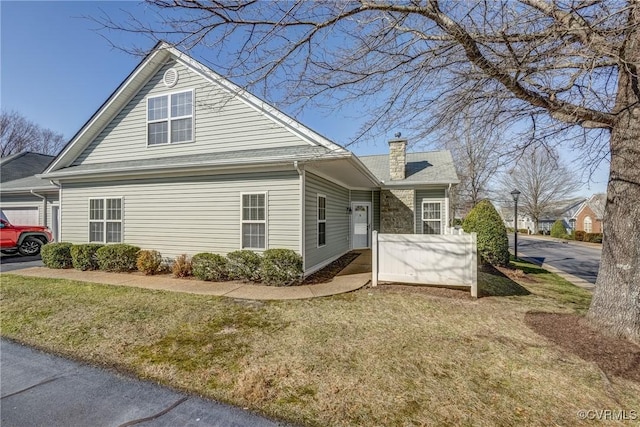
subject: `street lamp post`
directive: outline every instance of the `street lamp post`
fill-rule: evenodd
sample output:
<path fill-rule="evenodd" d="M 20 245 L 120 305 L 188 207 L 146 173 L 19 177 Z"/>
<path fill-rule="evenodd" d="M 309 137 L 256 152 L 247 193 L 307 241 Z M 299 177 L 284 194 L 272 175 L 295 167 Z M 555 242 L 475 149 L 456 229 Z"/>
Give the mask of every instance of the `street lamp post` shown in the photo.
<path fill-rule="evenodd" d="M 518 228 L 517 227 L 517 217 L 518 199 L 521 192 L 516 189 L 509 193 L 512 195 L 514 203 L 514 257 L 517 262 L 518 257 L 517 254 L 517 248 L 518 244 L 517 235 Z"/>

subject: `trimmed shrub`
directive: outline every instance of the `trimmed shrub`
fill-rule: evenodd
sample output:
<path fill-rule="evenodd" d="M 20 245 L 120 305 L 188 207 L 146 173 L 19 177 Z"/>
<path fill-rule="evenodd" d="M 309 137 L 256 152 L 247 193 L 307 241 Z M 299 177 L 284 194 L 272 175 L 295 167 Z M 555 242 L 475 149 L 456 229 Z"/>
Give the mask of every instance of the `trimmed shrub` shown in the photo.
<path fill-rule="evenodd" d="M 192 263 L 186 254 L 182 254 L 182 255 L 177 256 L 172 265 L 172 272 L 175 277 L 179 278 L 183 278 L 188 277 L 192 275 Z"/>
<path fill-rule="evenodd" d="M 587 242 L 596 243 L 602 243 L 602 233 L 586 233 L 583 241 Z"/>
<path fill-rule="evenodd" d="M 146 275 L 153 275 L 158 273 L 162 271 L 162 267 L 163 259 L 159 251 L 153 250 L 141 250 L 138 254 L 136 261 L 136 265 L 138 270 L 142 272 Z"/>
<path fill-rule="evenodd" d="M 554 237 L 559 238 L 563 238 L 567 233 L 566 234 L 566 229 L 562 220 L 558 219 L 553 224 L 551 230 L 551 236 Z"/>
<path fill-rule="evenodd" d="M 112 272 L 127 272 L 136 270 L 136 262 L 138 253 L 141 249 L 138 247 L 126 244 L 109 244 L 98 249 L 96 253 L 98 261 L 98 265 L 100 270 Z"/>
<path fill-rule="evenodd" d="M 575 237 L 574 237 L 576 241 L 584 241 L 585 236 L 586 234 L 584 231 L 580 230 L 576 230 L 575 233 Z"/>
<path fill-rule="evenodd" d="M 84 271 L 89 270 L 96 270 L 99 268 L 97 256 L 97 250 L 105 245 L 100 244 L 81 244 L 77 245 L 73 245 L 70 251 L 71 253 L 73 268 Z"/>
<path fill-rule="evenodd" d="M 260 281 L 260 274 L 261 256 L 250 250 L 240 250 L 238 251 L 230 252 L 227 256 L 227 264 L 230 278 L 245 281 Z"/>
<path fill-rule="evenodd" d="M 44 265 L 49 268 L 56 269 L 72 268 L 72 261 L 71 250 L 72 244 L 67 242 L 59 242 L 57 243 L 49 243 L 42 246 L 41 251 L 41 258 Z"/>
<path fill-rule="evenodd" d="M 499 265 L 504 266 L 508 265 L 509 259 L 507 231 L 504 224 L 500 216 L 492 204 L 487 200 L 483 200 L 476 205 L 469 213 L 465 219 L 463 226 L 464 231 L 468 233 L 477 232 L 477 243 L 478 251 L 482 263 Z"/>
<path fill-rule="evenodd" d="M 200 253 L 192 256 L 192 271 L 194 276 L 200 280 L 211 281 L 223 281 L 228 279 L 227 260 L 222 256 L 218 254 L 206 253 Z"/>
<path fill-rule="evenodd" d="M 521 234 L 523 234 L 528 235 L 529 233 L 529 229 L 524 228 L 520 228 L 519 230 L 518 228 L 518 233 Z"/>
<path fill-rule="evenodd" d="M 289 249 L 270 249 L 265 251 L 262 258 L 260 274 L 263 282 L 270 285 L 279 286 L 288 286 L 296 284 L 301 281 L 303 272 L 302 267 L 302 257 L 294 251 Z"/>

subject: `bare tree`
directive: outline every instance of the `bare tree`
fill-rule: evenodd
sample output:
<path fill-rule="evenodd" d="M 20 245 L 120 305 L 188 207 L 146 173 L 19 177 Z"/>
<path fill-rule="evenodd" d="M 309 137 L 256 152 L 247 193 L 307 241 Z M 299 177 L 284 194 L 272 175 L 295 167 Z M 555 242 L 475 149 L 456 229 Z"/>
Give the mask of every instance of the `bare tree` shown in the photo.
<path fill-rule="evenodd" d="M 160 20 L 150 23 L 133 19 L 128 23 L 114 23 L 106 17 L 100 18 L 106 29 L 123 29 L 169 40 L 187 50 L 196 46 L 210 48 L 210 63 L 223 73 L 272 101 L 286 101 L 301 108 L 311 101 L 329 104 L 356 101 L 369 119 L 361 135 L 391 128 L 413 129 L 412 138 L 431 135 L 459 121 L 459 112 L 473 110 L 472 125 L 478 127 L 502 126 L 511 130 L 510 149 L 514 152 L 528 145 L 548 144 L 561 139 L 597 159 L 604 153 L 611 153 L 610 176 L 604 222 L 605 235 L 600 270 L 588 317 L 602 329 L 640 343 L 640 178 L 638 139 L 640 135 L 640 89 L 637 77 L 640 60 L 640 2 L 633 0 L 509 0 L 481 2 L 424 0 L 392 1 L 296 1 L 290 2 L 170 0 L 149 0 Z"/>
<path fill-rule="evenodd" d="M 569 197 L 580 188 L 576 175 L 565 166 L 559 163 L 557 154 L 544 149 L 528 148 L 513 168 L 504 174 L 500 184 L 501 194 L 504 200 L 511 200 L 510 192 L 515 188 L 522 192 L 519 199 L 519 205 L 521 212 L 533 219 L 534 227 L 533 233 L 537 233 L 540 219 L 546 214 L 551 213 L 553 207 L 559 202 Z"/>
<path fill-rule="evenodd" d="M 65 141 L 63 135 L 52 130 L 40 126 L 27 119 L 15 111 L 9 112 L 2 111 L 0 114 L 0 157 L 4 157 L 24 151 L 30 151 L 43 154 L 56 155 L 64 145 Z"/>
<path fill-rule="evenodd" d="M 456 186 L 453 198 L 454 209 L 462 213 L 467 212 L 481 200 L 488 197 L 491 183 L 500 167 L 500 162 L 502 149 L 499 133 L 486 133 L 486 128 L 476 129 L 467 124 L 458 130 L 454 130 L 451 136 L 443 139 L 443 146 L 451 151 L 455 164 L 457 173 L 460 179 L 460 184 Z"/>

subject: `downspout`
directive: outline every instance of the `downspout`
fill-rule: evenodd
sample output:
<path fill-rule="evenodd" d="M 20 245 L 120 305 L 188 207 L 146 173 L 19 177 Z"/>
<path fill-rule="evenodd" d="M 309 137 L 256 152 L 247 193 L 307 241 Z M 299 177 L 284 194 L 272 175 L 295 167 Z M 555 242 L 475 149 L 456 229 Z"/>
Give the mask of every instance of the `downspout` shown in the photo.
<path fill-rule="evenodd" d="M 62 214 L 62 187 L 60 183 L 49 179 L 50 184 L 58 188 L 58 215 L 56 227 L 57 236 L 55 236 L 57 241 L 62 241 L 61 212 Z"/>
<path fill-rule="evenodd" d="M 44 209 L 43 214 L 44 226 L 47 226 L 47 197 L 37 193 L 32 189 L 30 192 L 33 195 L 42 199 L 43 201 Z"/>
<path fill-rule="evenodd" d="M 305 180 L 306 176 L 306 171 L 301 168 L 297 160 L 293 164 L 294 168 L 298 173 L 300 178 L 299 183 L 300 205 L 300 219 L 299 223 L 300 229 L 300 253 L 302 258 L 303 264 L 302 268 L 303 270 L 303 276 L 306 271 L 305 244 L 305 211 L 306 203 L 305 199 L 306 197 L 305 190 L 306 184 Z"/>
<path fill-rule="evenodd" d="M 445 202 L 446 200 L 446 209 L 447 215 L 448 231 L 449 229 L 450 231 L 453 226 L 451 216 L 450 193 L 451 194 L 452 183 L 449 183 L 448 188 L 446 193 L 446 197 Z"/>

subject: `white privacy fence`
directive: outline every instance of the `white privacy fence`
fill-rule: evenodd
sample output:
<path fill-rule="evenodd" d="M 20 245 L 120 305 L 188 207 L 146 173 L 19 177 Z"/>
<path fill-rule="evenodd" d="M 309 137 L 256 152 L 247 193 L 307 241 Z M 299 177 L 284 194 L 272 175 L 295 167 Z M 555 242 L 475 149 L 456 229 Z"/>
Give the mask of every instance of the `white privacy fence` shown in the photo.
<path fill-rule="evenodd" d="M 374 230 L 372 238 L 372 285 L 377 286 L 378 281 L 384 281 L 451 286 L 469 286 L 472 297 L 477 297 L 477 245 L 476 234 L 444 235 L 390 234 L 379 234 Z"/>

